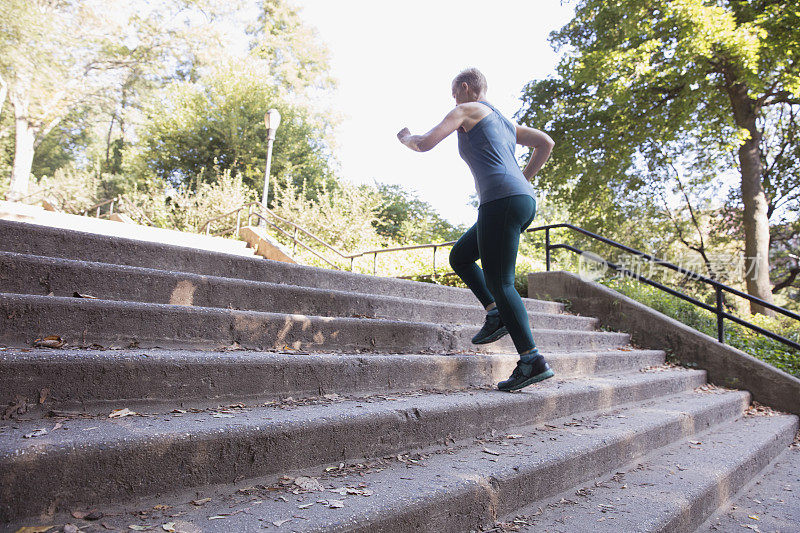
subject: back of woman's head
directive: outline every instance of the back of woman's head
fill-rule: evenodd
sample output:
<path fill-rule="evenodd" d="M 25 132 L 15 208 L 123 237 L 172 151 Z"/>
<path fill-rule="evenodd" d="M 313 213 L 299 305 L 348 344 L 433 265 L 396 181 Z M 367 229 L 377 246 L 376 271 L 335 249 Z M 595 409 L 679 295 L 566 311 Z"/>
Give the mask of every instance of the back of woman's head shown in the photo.
<path fill-rule="evenodd" d="M 469 68 L 460 72 L 454 79 L 452 84 L 453 88 L 459 86 L 462 82 L 467 84 L 470 89 L 475 92 L 476 95 L 484 94 L 487 90 L 487 82 L 485 76 L 476 68 Z"/>

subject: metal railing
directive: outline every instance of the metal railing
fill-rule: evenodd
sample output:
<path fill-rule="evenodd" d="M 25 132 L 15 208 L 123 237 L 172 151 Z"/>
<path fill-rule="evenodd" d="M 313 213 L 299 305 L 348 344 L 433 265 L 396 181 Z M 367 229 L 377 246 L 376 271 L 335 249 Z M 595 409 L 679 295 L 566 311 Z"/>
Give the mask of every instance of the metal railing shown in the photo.
<path fill-rule="evenodd" d="M 546 270 L 550 271 L 552 250 L 564 249 L 603 264 L 623 274 L 715 314 L 717 321 L 717 341 L 724 343 L 725 333 L 724 320 L 729 320 L 786 345 L 796 350 L 800 350 L 800 344 L 749 322 L 725 311 L 723 294 L 727 293 L 742 298 L 794 320 L 800 322 L 800 315 L 714 280 L 637 250 L 568 223 L 563 223 L 529 228 L 527 232 L 545 231 L 545 256 Z M 592 239 L 614 247 L 628 253 L 642 258 L 655 265 L 675 271 L 691 279 L 712 287 L 715 293 L 715 305 L 708 304 L 639 274 L 633 272 L 622 266 L 586 254 L 586 252 L 568 244 L 551 244 L 550 231 L 558 228 L 566 228 L 584 235 Z"/>
<path fill-rule="evenodd" d="M 356 258 L 373 256 L 373 275 L 377 274 L 377 258 L 379 254 L 418 249 L 433 248 L 433 278 L 452 274 L 452 272 L 438 273 L 436 263 L 436 253 L 439 248 L 454 244 L 455 241 L 440 243 L 383 248 L 349 254 L 339 250 L 303 227 L 278 215 L 258 201 L 254 201 L 228 212 L 206 220 L 200 227 L 200 231 L 210 235 L 225 235 L 233 233 L 238 234 L 243 224 L 249 225 L 253 217 L 264 222 L 269 226 L 291 241 L 293 255 L 298 245 L 333 268 L 341 270 L 342 266 L 318 253 L 300 240 L 298 236 L 303 235 L 321 245 L 339 259 L 349 263 L 349 268 L 352 272 Z M 232 219 L 235 215 L 235 223 L 212 232 L 212 223 L 228 219 Z M 271 218 L 291 227 L 290 232 L 285 230 L 269 218 Z"/>
<path fill-rule="evenodd" d="M 601 263 L 616 271 L 708 311 L 716 316 L 718 342 L 725 343 L 725 319 L 800 351 L 800 344 L 727 312 L 724 307 L 724 293 L 742 298 L 794 320 L 800 322 L 800 315 L 724 284 L 676 265 L 571 224 L 562 223 L 527 228 L 526 233 L 545 232 L 545 264 L 548 272 L 551 267 L 551 254 L 553 250 L 563 249 Z M 585 251 L 567 244 L 551 244 L 551 231 L 562 228 L 577 232 L 592 239 L 644 259 L 658 266 L 672 270 L 711 287 L 715 294 L 715 305 L 711 305 L 611 262 L 587 255 Z M 437 278 L 436 254 L 441 248 L 452 246 L 456 241 L 404 246 L 369 250 L 353 254 L 343 253 L 304 228 L 279 216 L 258 202 L 252 202 L 233 211 L 207 220 L 200 229 L 210 235 L 211 223 L 236 215 L 236 227 L 224 229 L 213 234 L 224 234 L 240 230 L 243 211 L 247 212 L 245 219 L 248 223 L 254 215 L 292 241 L 293 253 L 298 245 L 310 252 L 334 268 L 341 269 L 339 265 L 323 257 L 298 239 L 298 234 L 302 234 L 314 240 L 343 260 L 349 260 L 352 271 L 354 259 L 373 255 L 373 274 L 377 274 L 377 258 L 378 254 L 432 248 L 433 278 Z M 290 226 L 294 229 L 291 234 L 266 218 L 264 214 Z M 441 276 L 454 274 L 445 271 Z"/>
<path fill-rule="evenodd" d="M 80 215 L 91 217 L 93 212 L 95 218 L 109 218 L 114 214 L 115 206 L 124 206 L 128 212 L 134 215 L 139 223 L 143 222 L 147 225 L 154 226 L 153 221 L 139 208 L 134 204 L 124 195 L 120 194 L 115 197 L 101 201 L 80 211 Z M 108 206 L 105 212 L 102 211 L 104 206 Z"/>

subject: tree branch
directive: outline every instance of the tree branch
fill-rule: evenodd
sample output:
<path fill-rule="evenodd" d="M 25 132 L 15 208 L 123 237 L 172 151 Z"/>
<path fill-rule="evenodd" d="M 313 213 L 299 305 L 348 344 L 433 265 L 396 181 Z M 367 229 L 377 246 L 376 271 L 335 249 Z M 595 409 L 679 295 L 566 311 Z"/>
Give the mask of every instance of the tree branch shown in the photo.
<path fill-rule="evenodd" d="M 775 294 L 781 290 L 792 285 L 800 273 L 800 267 L 795 267 L 790 269 L 789 274 L 784 280 L 775 284 L 772 290 L 772 293 Z"/>

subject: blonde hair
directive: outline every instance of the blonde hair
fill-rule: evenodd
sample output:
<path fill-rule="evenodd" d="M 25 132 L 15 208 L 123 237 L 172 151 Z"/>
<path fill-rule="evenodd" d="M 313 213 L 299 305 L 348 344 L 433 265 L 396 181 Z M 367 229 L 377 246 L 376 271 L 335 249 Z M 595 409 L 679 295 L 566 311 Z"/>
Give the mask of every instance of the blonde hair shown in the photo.
<path fill-rule="evenodd" d="M 462 82 L 467 84 L 469 88 L 476 92 L 479 95 L 486 92 L 488 87 L 485 76 L 476 68 L 469 68 L 460 72 L 454 79 L 452 83 L 453 88 L 460 85 Z"/>

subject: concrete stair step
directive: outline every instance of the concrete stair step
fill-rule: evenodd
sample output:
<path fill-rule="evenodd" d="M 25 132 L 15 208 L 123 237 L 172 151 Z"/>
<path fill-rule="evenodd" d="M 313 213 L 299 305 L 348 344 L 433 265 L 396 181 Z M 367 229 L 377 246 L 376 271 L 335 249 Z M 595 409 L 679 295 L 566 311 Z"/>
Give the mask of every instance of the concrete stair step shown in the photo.
<path fill-rule="evenodd" d="M 257 258 L 250 258 L 121 238 L 116 238 L 23 223 L 0 220 L 0 251 L 34 255 L 149 268 L 206 275 L 363 293 L 471 305 L 475 305 L 475 298 L 469 290 L 413 281 L 379 277 L 285 263 Z M 557 302 L 523 299 L 529 311 L 555 313 L 563 311 L 564 305 Z"/>
<path fill-rule="evenodd" d="M 456 532 L 484 530 L 493 524 L 496 518 L 609 472 L 652 451 L 728 421 L 741 414 L 748 402 L 748 394 L 740 392 L 709 394 L 686 392 L 625 408 L 578 415 L 572 413 L 543 425 L 540 418 L 490 433 L 409 453 L 377 454 L 378 460 L 351 459 L 343 455 L 310 469 L 292 471 L 289 463 L 273 476 L 244 479 L 235 484 L 212 485 L 100 508 L 107 516 L 102 520 L 110 527 L 124 528 L 131 524 L 157 527 L 172 521 L 183 531 L 273 531 L 378 532 Z M 298 492 L 292 481 L 297 475 L 314 476 L 320 480 L 325 492 Z M 64 513 L 54 516 L 50 523 L 76 522 Z M 585 524 L 574 531 L 590 531 L 594 524 Z M 106 479 L 99 470 L 95 476 L 101 485 Z M 209 498 L 203 507 L 188 503 Z M 62 503 L 61 508 L 71 509 L 80 504 Z M 347 488 L 355 489 L 356 494 L 347 494 Z M 38 523 L 31 520 L 17 524 Z"/>
<path fill-rule="evenodd" d="M 486 313 L 476 300 L 472 305 L 455 304 L 338 290 L 304 287 L 279 283 L 261 282 L 137 267 L 0 252 L 0 271 L 2 275 L 2 291 L 8 293 L 71 296 L 75 293 L 90 295 L 101 299 L 199 306 L 323 316 L 386 318 L 401 320 L 471 324 L 482 325 Z M 530 312 L 530 320 L 535 326 L 546 329 L 592 330 L 598 322 L 596 318 L 540 312 Z M 553 311 L 549 304 L 540 306 Z"/>
<path fill-rule="evenodd" d="M 411 353 L 464 351 L 490 353 L 516 353 L 508 336 L 495 343 L 478 346 L 472 345 L 470 340 L 475 333 L 475 326 L 360 318 L 326 317 L 121 301 L 0 293 L 0 343 L 16 346 L 30 346 L 35 339 L 57 334 L 69 345 L 86 346 L 97 344 L 106 347 L 218 348 L 234 345 L 252 349 L 299 349 Z M 626 346 L 629 341 L 629 334 L 611 332 L 535 329 L 534 337 L 540 349 L 564 351 Z"/>
<path fill-rule="evenodd" d="M 37 420 L 3 423 L 0 435 L 0 522 L 34 515 L 51 508 L 70 510 L 76 505 L 125 500 L 135 496 L 162 494 L 180 489 L 280 473 L 284 471 L 403 452 L 451 440 L 471 438 L 490 431 L 517 425 L 537 424 L 552 419 L 685 392 L 705 382 L 703 371 L 677 371 L 566 379 L 554 378 L 521 393 L 512 394 L 495 391 L 458 392 L 445 394 L 412 393 L 391 398 L 384 396 L 355 399 L 321 399 L 317 404 L 291 407 L 284 402 L 265 406 L 182 413 L 153 413 L 146 416 L 73 418 L 61 422 L 60 428 Z M 709 424 L 709 412 L 726 419 L 745 408 L 747 393 L 689 397 L 701 413 L 674 415 L 676 429 L 690 431 Z M 640 434 L 629 429 L 624 432 L 627 441 L 638 441 Z M 39 429 L 47 429 L 46 435 L 24 438 Z M 634 450 L 649 443 L 638 442 Z M 670 399 L 671 409 L 679 410 Z"/>
<path fill-rule="evenodd" d="M 411 390 L 454 390 L 479 387 L 492 387 L 509 376 L 519 358 L 515 355 L 456 354 L 452 355 L 428 354 L 391 355 L 381 354 L 269 353 L 245 351 L 221 352 L 201 352 L 182 350 L 101 350 L 48 349 L 26 350 L 8 348 L 0 350 L 0 405 L 9 405 L 21 398 L 45 413 L 53 409 L 89 412 L 109 411 L 122 403 L 137 410 L 152 408 L 156 405 L 187 406 L 214 406 L 223 401 L 294 398 L 330 394 L 392 393 Z M 572 352 L 543 352 L 549 363 L 559 377 L 632 372 L 641 369 L 650 372 L 663 372 L 664 352 L 656 350 L 625 350 Z M 45 401 L 37 405 L 45 390 Z"/>
<path fill-rule="evenodd" d="M 770 465 L 754 478 L 734 497 L 721 506 L 716 513 L 696 531 L 706 533 L 736 531 L 789 532 L 800 530 L 800 433 L 794 443 L 777 456 Z"/>
<path fill-rule="evenodd" d="M 527 525 L 518 531 L 532 533 L 542 531 L 557 533 L 591 530 L 598 532 L 635 531 L 639 532 L 678 533 L 695 531 L 706 519 L 788 447 L 797 431 L 797 416 L 747 416 L 710 431 L 694 435 L 617 470 L 612 476 L 606 475 L 588 484 L 516 512 Z M 800 522 L 785 524 L 786 528 L 768 529 L 761 518 L 770 514 L 761 503 L 764 513 L 738 512 L 740 518 L 719 531 L 740 531 L 752 526 L 761 531 L 790 531 L 800 529 Z M 796 470 L 783 473 L 800 481 Z M 516 517 L 509 515 L 503 522 L 510 523 Z M 772 493 L 781 492 L 783 487 L 774 487 Z"/>
<path fill-rule="evenodd" d="M 248 248 L 245 241 L 185 232 L 78 215 L 48 211 L 40 209 L 31 209 L 32 206 L 10 202 L 0 201 L 0 219 L 38 225 L 59 231 L 63 230 L 78 231 L 108 237 L 125 238 L 140 241 L 184 247 L 194 250 L 198 249 L 254 257 L 253 250 Z"/>

